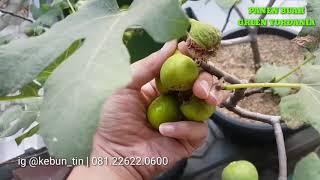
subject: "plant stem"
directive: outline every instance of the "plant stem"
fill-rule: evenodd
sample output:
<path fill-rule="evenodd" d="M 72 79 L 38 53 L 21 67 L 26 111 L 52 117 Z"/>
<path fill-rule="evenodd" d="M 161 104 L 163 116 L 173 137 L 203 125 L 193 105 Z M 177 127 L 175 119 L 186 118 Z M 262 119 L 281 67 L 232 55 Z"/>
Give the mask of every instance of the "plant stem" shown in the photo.
<path fill-rule="evenodd" d="M 274 4 L 276 0 L 270 0 L 267 5 L 266 8 L 268 7 L 272 7 Z M 260 20 L 265 18 L 267 15 L 267 13 L 263 13 L 265 14 L 261 14 L 259 18 Z M 258 26 L 255 26 L 257 27 L 253 27 L 256 29 L 258 29 Z"/>
<path fill-rule="evenodd" d="M 70 1 L 71 0 L 67 0 L 67 2 L 69 6 L 72 11 L 72 13 L 75 13 L 75 10 L 73 6 Z"/>
<path fill-rule="evenodd" d="M 309 57 L 302 63 L 296 67 L 294 68 L 289 72 L 281 77 L 276 79 L 275 82 L 279 82 L 284 79 L 285 79 L 295 72 L 297 71 L 303 66 L 312 60 L 313 60 L 314 56 L 311 56 Z"/>
<path fill-rule="evenodd" d="M 284 138 L 280 122 L 280 118 L 277 120 L 273 121 L 272 125 L 273 125 L 275 137 L 276 139 L 278 154 L 279 172 L 278 180 L 287 180 L 287 158 L 285 145 Z"/>
<path fill-rule="evenodd" d="M 234 76 L 215 66 L 214 65 L 213 63 L 209 61 L 210 62 L 200 62 L 200 66 L 207 72 L 210 74 L 215 76 L 220 79 L 221 78 L 222 78 L 227 82 L 231 84 L 237 84 L 241 83 L 241 80 L 238 78 Z"/>
<path fill-rule="evenodd" d="M 279 165 L 279 173 L 278 180 L 287 180 L 287 160 L 286 151 L 283 134 L 280 122 L 281 117 L 279 116 L 268 115 L 249 111 L 238 106 L 234 107 L 226 105 L 225 106 L 226 108 L 231 111 L 239 115 L 239 116 L 248 118 L 262 122 L 267 123 L 273 126 L 274 130 L 274 133 L 276 141 L 278 153 Z"/>
<path fill-rule="evenodd" d="M 296 67 L 286 74 L 274 80 L 276 81 L 273 82 L 277 82 L 276 83 L 281 81 L 282 80 L 287 78 L 291 75 L 297 71 L 303 66 L 312 60 L 313 60 L 315 56 L 311 53 L 313 55 L 305 55 L 305 61 Z M 269 88 L 256 88 L 258 89 L 247 90 L 245 93 L 245 97 L 247 97 L 257 93 L 262 93 Z"/>
<path fill-rule="evenodd" d="M 254 29 L 252 33 L 251 31 L 249 34 L 250 37 L 251 35 L 251 40 L 250 44 L 252 51 L 254 63 L 255 71 L 257 71 L 261 66 L 261 57 L 260 53 L 259 46 L 257 38 L 257 29 Z"/>
<path fill-rule="evenodd" d="M 227 26 L 227 25 L 229 22 L 231 15 L 231 13 L 235 6 L 235 5 L 234 3 L 230 9 L 229 9 L 225 23 L 221 31 L 223 33 Z M 235 3 L 237 3 L 236 1 Z"/>
<path fill-rule="evenodd" d="M 8 14 L 15 17 L 28 21 L 32 23 L 35 22 L 33 20 L 19 15 L 12 12 L 7 11 L 2 9 L 0 9 L 0 13 L 1 12 L 5 14 Z"/>
<path fill-rule="evenodd" d="M 231 39 L 223 40 L 221 41 L 221 45 L 224 46 L 228 46 L 237 44 L 246 43 L 250 43 L 252 40 L 251 36 L 247 35 L 247 36 L 240 37 Z"/>
<path fill-rule="evenodd" d="M 250 42 L 251 47 L 253 55 L 254 65 L 256 71 L 260 68 L 261 64 L 261 57 L 259 49 L 259 47 L 257 39 L 258 28 L 256 27 L 245 26 L 249 34 L 247 35 L 250 36 L 251 41 Z M 244 15 L 238 7 L 239 6 L 236 6 L 234 7 L 236 11 L 240 17 L 241 19 L 245 19 Z M 273 1 L 275 0 L 270 0 Z"/>
<path fill-rule="evenodd" d="M 233 84 L 238 84 L 242 83 L 240 79 L 218 68 L 214 66 L 215 65 L 211 62 L 206 62 L 208 63 L 203 62 L 199 64 L 203 69 L 212 75 L 213 75 L 219 78 L 219 79 L 222 78 L 227 82 Z M 241 100 L 243 98 L 244 90 L 242 89 L 239 90 L 234 92 L 231 97 L 228 98 L 227 102 L 228 102 L 230 106 L 236 106 L 237 102 Z"/>
<path fill-rule="evenodd" d="M 296 83 L 247 83 L 245 84 L 238 84 L 224 85 L 223 89 L 226 90 L 242 89 L 247 88 L 261 88 L 265 87 L 280 88 L 299 88 L 304 84 Z"/>
<path fill-rule="evenodd" d="M 234 8 L 241 19 L 246 19 L 244 16 L 244 15 L 237 5 L 235 5 Z M 254 28 L 253 28 L 249 26 L 245 26 L 245 27 L 248 31 L 249 32 L 253 32 Z"/>

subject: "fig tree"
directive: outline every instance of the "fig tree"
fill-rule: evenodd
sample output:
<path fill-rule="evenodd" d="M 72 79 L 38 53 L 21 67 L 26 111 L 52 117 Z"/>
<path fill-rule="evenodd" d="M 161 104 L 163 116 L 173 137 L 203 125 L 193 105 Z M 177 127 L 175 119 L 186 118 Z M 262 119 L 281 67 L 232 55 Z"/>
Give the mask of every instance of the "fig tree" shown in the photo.
<path fill-rule="evenodd" d="M 236 161 L 232 162 L 227 166 L 224 169 L 222 173 L 222 180 L 258 180 L 258 173 L 256 168 L 253 164 L 249 162 L 244 160 L 239 160 L 241 161 Z"/>
<path fill-rule="evenodd" d="M 191 89 L 195 80 L 196 80 L 199 74 L 199 71 L 198 66 L 191 58 L 180 53 L 175 53 L 175 54 L 168 58 L 162 66 L 160 72 L 160 79 L 163 86 L 170 90 L 175 91 L 185 91 Z"/>
<path fill-rule="evenodd" d="M 158 129 L 161 123 L 170 122 L 178 120 L 179 116 L 179 110 L 178 101 L 172 96 L 166 95 L 162 95 L 153 100 L 152 102 L 149 106 L 147 112 L 148 121 L 149 121 L 152 126 L 156 129 Z"/>
<path fill-rule="evenodd" d="M 208 119 L 215 111 L 216 107 L 207 103 L 206 101 L 198 98 L 194 96 L 192 96 L 190 100 L 183 102 L 181 106 L 180 105 L 180 109 L 182 113 L 188 120 L 199 121 L 204 121 Z"/>

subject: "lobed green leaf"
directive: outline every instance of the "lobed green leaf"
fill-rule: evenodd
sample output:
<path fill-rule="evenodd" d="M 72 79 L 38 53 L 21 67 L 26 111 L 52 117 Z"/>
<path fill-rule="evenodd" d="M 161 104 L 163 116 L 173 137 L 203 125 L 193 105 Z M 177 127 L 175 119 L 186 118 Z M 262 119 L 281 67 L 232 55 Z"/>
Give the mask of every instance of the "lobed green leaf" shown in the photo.
<path fill-rule="evenodd" d="M 284 97 L 281 98 L 280 107 L 280 109 L 282 120 L 284 120 L 289 127 L 294 129 L 299 127 L 303 124 L 301 123 L 306 123 L 312 125 L 316 130 L 320 132 L 320 117 L 318 113 L 319 112 L 320 102 L 320 92 L 319 90 L 307 85 L 303 85 L 305 86 L 302 86 L 298 93 L 294 94 Z"/>
<path fill-rule="evenodd" d="M 285 75 L 292 70 L 287 66 L 279 66 L 267 64 L 265 64 L 257 71 L 256 76 L 256 82 L 260 83 L 267 82 L 272 82 L 281 77 Z M 289 94 L 291 90 L 290 88 L 272 88 L 275 94 L 277 94 L 280 96 L 284 96 L 289 95 Z M 285 83 L 296 83 L 298 82 L 298 78 L 294 73 L 287 78 L 280 81 L 280 82 Z"/>
<path fill-rule="evenodd" d="M 315 180 L 320 179 L 320 160 L 317 154 L 313 152 L 314 153 L 311 153 L 298 162 L 294 170 L 293 176 L 293 180 Z"/>
<path fill-rule="evenodd" d="M 67 48 L 74 42 L 80 39 L 84 39 L 83 45 L 76 51 L 54 71 L 45 84 L 45 92 L 44 101 L 39 118 L 40 126 L 39 133 L 43 136 L 51 155 L 66 158 L 69 160 L 73 157 L 86 158 L 90 153 L 92 142 L 92 138 L 96 128 L 100 116 L 100 108 L 107 97 L 117 88 L 121 87 L 130 80 L 129 57 L 127 50 L 122 41 L 123 32 L 129 27 L 138 25 L 145 29 L 156 41 L 163 42 L 185 35 L 189 25 L 188 19 L 186 18 L 179 5 L 178 1 L 164 0 L 135 0 L 131 5 L 129 11 L 120 11 L 115 0 L 94 0 L 80 8 L 80 10 L 57 23 L 48 31 L 42 35 L 29 41 L 30 50 L 36 48 L 41 48 L 37 52 L 27 52 L 22 54 L 28 54 L 28 57 L 24 57 L 22 61 L 26 58 L 32 62 L 32 67 L 36 66 L 38 72 L 40 72 Z M 34 55 L 39 58 L 33 59 Z M 37 45 L 42 43 L 41 47 Z"/>

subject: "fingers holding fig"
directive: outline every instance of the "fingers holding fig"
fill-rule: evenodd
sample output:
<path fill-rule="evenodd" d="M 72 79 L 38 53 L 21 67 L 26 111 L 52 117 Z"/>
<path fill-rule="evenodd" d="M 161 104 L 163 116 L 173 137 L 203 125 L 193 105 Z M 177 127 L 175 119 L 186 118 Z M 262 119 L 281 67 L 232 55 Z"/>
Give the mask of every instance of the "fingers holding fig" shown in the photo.
<path fill-rule="evenodd" d="M 156 78 L 156 84 L 158 91 L 163 95 L 153 101 L 148 110 L 148 118 L 153 127 L 158 129 L 160 124 L 169 121 L 182 119 L 201 122 L 209 119 L 215 111 L 217 105 L 222 102 L 223 96 L 217 91 L 215 91 L 215 82 L 218 80 L 208 73 L 201 73 L 200 75 L 201 68 L 198 63 L 201 61 L 205 61 L 206 55 L 214 55 L 217 49 L 220 45 L 221 35 L 218 30 L 211 26 L 194 20 L 190 20 L 191 28 L 186 42 L 180 42 L 178 45 L 178 50 L 164 62 L 160 70 L 160 76 Z M 170 97 L 176 100 L 174 104 L 172 100 L 159 103 L 160 99 L 167 99 L 163 97 Z M 161 108 L 157 109 L 160 111 L 153 110 L 156 105 L 154 104 L 161 104 Z M 168 111 L 167 114 L 161 116 L 162 112 Z M 170 106 L 168 108 L 164 106 Z"/>

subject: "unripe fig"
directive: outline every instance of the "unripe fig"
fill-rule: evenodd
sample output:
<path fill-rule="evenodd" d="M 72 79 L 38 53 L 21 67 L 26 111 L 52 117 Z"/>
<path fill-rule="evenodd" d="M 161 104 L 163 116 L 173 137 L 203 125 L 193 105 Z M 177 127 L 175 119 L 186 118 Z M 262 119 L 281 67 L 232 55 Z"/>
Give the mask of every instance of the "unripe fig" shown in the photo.
<path fill-rule="evenodd" d="M 170 90 L 166 88 L 161 82 L 160 77 L 156 77 L 155 79 L 156 85 L 157 88 L 161 95 L 162 94 L 167 94 L 169 91 Z"/>
<path fill-rule="evenodd" d="M 123 41 L 126 46 L 128 43 L 128 42 L 137 37 L 139 37 L 143 35 L 143 30 L 138 28 L 130 28 L 126 30 L 123 35 Z"/>
<path fill-rule="evenodd" d="M 222 180 L 257 180 L 259 179 L 257 170 L 253 164 L 249 162 L 244 160 L 239 160 L 241 161 L 236 161 L 232 162 L 227 166 L 224 169 L 222 173 Z"/>
<path fill-rule="evenodd" d="M 120 10 L 128 10 L 130 5 L 126 4 L 124 6 L 123 4 L 120 8 Z"/>
<path fill-rule="evenodd" d="M 180 53 L 177 53 L 168 58 L 168 59 L 162 66 L 160 72 L 160 79 L 162 84 L 168 89 L 174 91 L 183 91 L 191 89 L 195 80 L 196 80 L 199 74 L 199 71 L 198 66 L 191 58 Z"/>
<path fill-rule="evenodd" d="M 24 33 L 28 36 L 38 36 L 44 33 L 45 31 L 45 30 L 42 26 L 38 25 L 29 25 L 31 26 L 27 26 L 24 30 Z"/>
<path fill-rule="evenodd" d="M 125 33 L 124 31 L 123 40 L 124 44 L 127 44 L 130 39 L 132 39 L 134 31 L 126 31 Z"/>
<path fill-rule="evenodd" d="M 206 101 L 198 98 L 194 96 L 193 95 L 189 101 L 184 101 L 180 107 L 180 109 L 182 113 L 188 120 L 199 121 L 204 121 L 209 119 L 211 115 L 215 112 L 216 107 L 207 103 Z"/>
<path fill-rule="evenodd" d="M 221 34 L 219 30 L 212 26 L 208 24 L 203 23 L 193 19 L 190 19 L 191 27 L 188 36 L 187 42 L 188 46 L 188 50 L 190 54 L 193 58 L 198 59 L 204 60 L 208 58 L 208 56 L 215 56 L 215 55 L 217 51 L 220 46 L 221 40 Z"/>
<path fill-rule="evenodd" d="M 178 120 L 179 116 L 179 110 L 178 101 L 172 96 L 166 95 L 162 95 L 153 100 L 152 102 L 149 106 L 147 112 L 148 121 L 149 121 L 152 126 L 156 129 L 158 129 L 161 123 L 170 122 Z"/>

